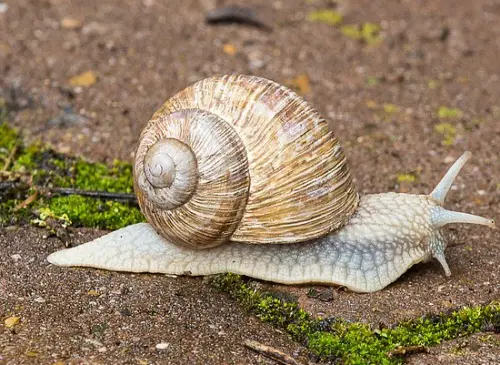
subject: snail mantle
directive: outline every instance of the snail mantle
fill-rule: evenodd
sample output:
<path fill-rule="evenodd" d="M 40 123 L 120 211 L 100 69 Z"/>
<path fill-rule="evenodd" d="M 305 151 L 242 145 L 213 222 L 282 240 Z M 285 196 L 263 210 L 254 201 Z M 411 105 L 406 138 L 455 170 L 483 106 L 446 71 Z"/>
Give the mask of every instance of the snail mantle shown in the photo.
<path fill-rule="evenodd" d="M 134 163 L 134 188 L 142 211 L 148 222 L 131 225 L 79 246 L 51 254 L 47 261 L 58 266 L 83 266 L 119 271 L 161 273 L 179 275 L 206 275 L 231 272 L 264 280 L 288 284 L 318 283 L 344 286 L 353 291 L 370 292 L 381 290 L 399 277 L 414 264 L 434 258 L 440 262 L 447 276 L 451 275 L 444 253 L 447 244 L 440 229 L 449 223 L 470 223 L 494 227 L 493 220 L 465 213 L 449 211 L 443 207 L 445 197 L 458 173 L 472 154 L 467 151 L 454 163 L 430 195 L 388 193 L 359 196 L 355 189 L 345 155 L 339 142 L 328 128 L 327 122 L 298 95 L 275 82 L 254 76 L 228 75 L 199 81 L 170 98 L 153 116 L 140 135 Z"/>

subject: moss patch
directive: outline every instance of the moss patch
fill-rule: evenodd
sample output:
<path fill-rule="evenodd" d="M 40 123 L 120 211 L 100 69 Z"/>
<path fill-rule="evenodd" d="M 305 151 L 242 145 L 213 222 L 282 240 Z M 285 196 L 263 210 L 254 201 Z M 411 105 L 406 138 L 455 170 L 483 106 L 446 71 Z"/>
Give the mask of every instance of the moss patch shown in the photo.
<path fill-rule="evenodd" d="M 14 129 L 9 127 L 6 123 L 1 123 L 0 119 L 0 155 L 5 159 L 9 153 L 20 141 L 17 133 Z M 2 115 L 1 108 L 0 110 L 0 116 Z"/>
<path fill-rule="evenodd" d="M 341 32 L 346 36 L 352 39 L 358 40 L 363 42 L 369 45 L 374 45 L 379 44 L 382 40 L 380 35 L 381 27 L 377 24 L 366 22 L 368 23 L 349 25 L 345 25 L 341 27 Z"/>
<path fill-rule="evenodd" d="M 308 14 L 307 19 L 312 22 L 322 23 L 334 26 L 339 24 L 344 20 L 341 14 L 333 10 L 327 9 L 322 9 L 320 10 L 313 11 Z"/>
<path fill-rule="evenodd" d="M 226 274 L 214 277 L 212 283 L 216 288 L 227 293 L 262 320 L 286 330 L 294 339 L 303 343 L 315 354 L 325 359 L 340 360 L 346 364 L 398 364 L 403 362 L 403 357 L 391 355 L 394 350 L 414 346 L 432 346 L 448 340 L 480 331 L 492 330 L 500 331 L 500 303 L 494 302 L 482 306 L 468 307 L 442 314 L 422 317 L 414 320 L 400 323 L 390 328 L 373 329 L 367 324 L 349 322 L 336 318 L 314 318 L 302 309 L 294 302 L 286 302 L 270 293 L 261 293 L 253 289 L 238 275 Z"/>
<path fill-rule="evenodd" d="M 321 9 L 310 12 L 307 16 L 307 20 L 311 22 L 327 24 L 327 25 L 339 27 L 342 34 L 347 37 L 364 43 L 368 45 L 377 45 L 382 41 L 381 32 L 381 28 L 379 24 L 367 22 L 360 24 L 353 24 L 341 25 L 343 22 L 343 17 L 340 13 L 330 9 Z"/>
<path fill-rule="evenodd" d="M 441 140 L 442 145 L 447 146 L 452 146 L 455 141 L 457 134 L 457 130 L 452 124 L 448 123 L 440 123 L 436 125 L 435 124 L 434 131 L 442 136 L 442 142 Z"/>
<path fill-rule="evenodd" d="M 79 160 L 74 163 L 74 177 L 73 186 L 86 190 L 97 190 L 111 192 L 119 192 L 132 193 L 133 191 L 132 180 L 132 166 L 129 164 L 115 160 L 111 166 L 107 166 L 99 163 L 89 163 L 82 160 Z"/>
<path fill-rule="evenodd" d="M 93 227 L 111 229 L 116 229 L 124 227 L 128 225 L 144 221 L 144 218 L 137 207 L 132 207 L 129 205 L 112 201 L 105 201 L 98 199 L 75 195 L 64 197 L 53 197 L 48 203 L 49 209 L 59 216 L 65 214 L 72 220 L 75 225 L 80 226 Z"/>
<path fill-rule="evenodd" d="M 413 173 L 399 173 L 401 174 L 397 174 L 396 179 L 398 183 L 412 183 L 416 181 L 417 180 L 417 176 Z"/>
<path fill-rule="evenodd" d="M 438 110 L 437 111 L 437 115 L 439 119 L 445 119 L 460 118 L 463 114 L 461 110 L 456 108 L 449 108 L 445 106 L 440 106 Z"/>
<path fill-rule="evenodd" d="M 48 147 L 38 144 L 24 146 L 16 130 L 8 126 L 5 119 L 0 119 L 0 171 L 6 160 L 12 158 L 10 166 L 0 177 L 1 188 L 0 201 L 0 227 L 8 225 L 28 223 L 33 220 L 39 219 L 39 212 L 48 209 L 56 216 L 66 215 L 74 225 L 110 229 L 115 229 L 145 220 L 137 206 L 119 202 L 83 197 L 78 195 L 62 196 L 50 196 L 42 194 L 25 208 L 19 210 L 19 204 L 26 200 L 37 190 L 49 190 L 60 187 L 70 187 L 83 190 L 129 193 L 133 193 L 132 172 L 132 166 L 127 163 L 116 161 L 109 166 L 104 164 L 88 162 L 80 158 L 70 157 L 57 153 Z M 0 116 L 6 118 L 6 114 L 0 105 Z"/>

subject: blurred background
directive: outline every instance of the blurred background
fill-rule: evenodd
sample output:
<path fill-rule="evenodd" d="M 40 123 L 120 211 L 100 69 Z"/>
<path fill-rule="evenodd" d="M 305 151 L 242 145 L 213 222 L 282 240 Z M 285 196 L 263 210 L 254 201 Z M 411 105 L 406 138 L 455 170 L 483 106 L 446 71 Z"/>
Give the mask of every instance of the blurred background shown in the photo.
<path fill-rule="evenodd" d="M 411 173 L 428 182 L 426 170 L 438 170 L 430 164 L 448 163 L 465 149 L 471 149 L 488 163 L 497 157 L 491 146 L 499 146 L 500 86 L 498 61 L 500 57 L 500 5 L 497 1 L 371 0 L 278 0 L 272 1 L 158 0 L 12 0 L 0 2 L 0 95 L 14 113 L 10 123 L 22 129 L 29 140 L 41 140 L 52 143 L 58 151 L 83 156 L 92 161 L 131 160 L 138 135 L 153 112 L 170 96 L 195 81 L 213 75 L 233 72 L 259 75 L 289 86 L 303 96 L 329 120 L 335 133 L 344 145 L 359 184 L 369 190 L 388 184 L 387 174 L 394 174 L 410 166 Z"/>

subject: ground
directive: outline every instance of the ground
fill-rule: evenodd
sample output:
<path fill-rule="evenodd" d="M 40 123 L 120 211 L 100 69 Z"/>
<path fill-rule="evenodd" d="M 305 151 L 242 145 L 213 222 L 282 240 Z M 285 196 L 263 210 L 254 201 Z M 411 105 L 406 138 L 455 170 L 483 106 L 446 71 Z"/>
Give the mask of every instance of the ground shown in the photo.
<path fill-rule="evenodd" d="M 221 1 L 98 0 L 84 1 L 46 0 L 9 0 L 0 15 L 0 95 L 9 109 L 9 124 L 19 128 L 27 143 L 42 140 L 59 152 L 97 162 L 111 163 L 114 159 L 132 161 L 136 139 L 148 118 L 168 97 L 195 81 L 214 74 L 234 72 L 260 75 L 293 87 L 329 120 L 332 129 L 343 145 L 360 194 L 389 191 L 429 193 L 452 161 L 467 149 L 473 152 L 473 158 L 463 170 L 447 200 L 446 207 L 500 220 L 500 167 L 497 147 L 500 143 L 500 7 L 496 1 L 466 1 L 246 1 L 273 30 L 269 31 L 240 24 L 209 25 L 204 22 L 206 11 L 230 3 Z M 155 275 L 128 275 L 84 269 L 65 269 L 49 266 L 44 257 L 64 245 L 41 228 L 24 225 L 0 228 L 0 318 L 20 317 L 20 323 L 11 328 L 0 327 L 0 364 L 68 363 L 115 363 L 148 364 L 171 363 L 228 364 L 273 363 L 242 347 L 244 340 L 252 338 L 309 362 L 307 350 L 280 329 L 264 323 L 201 278 L 171 278 Z M 324 287 L 291 287 L 254 282 L 258 290 L 290 293 L 303 309 L 315 316 L 333 316 L 387 327 L 403 320 L 500 299 L 500 232 L 482 227 L 459 225 L 445 230 L 450 246 L 446 252 L 453 275 L 446 279 L 438 263 L 419 264 L 392 285 L 378 293 L 362 295 Z M 499 334 L 482 333 L 457 339 L 405 359 L 409 364 L 494 364 L 500 362 Z M 104 234 L 100 229 L 74 228 L 75 245 Z M 343 16 L 337 25 L 328 24 L 317 11 L 329 9 Z M 155 347 L 161 343 L 169 343 L 164 350 Z"/>

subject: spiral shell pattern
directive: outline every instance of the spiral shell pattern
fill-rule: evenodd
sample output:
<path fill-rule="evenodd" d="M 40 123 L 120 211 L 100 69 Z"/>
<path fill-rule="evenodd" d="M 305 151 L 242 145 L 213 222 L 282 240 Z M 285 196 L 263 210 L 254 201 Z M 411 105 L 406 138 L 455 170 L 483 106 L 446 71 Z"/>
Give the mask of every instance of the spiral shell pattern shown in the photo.
<path fill-rule="evenodd" d="M 153 116 L 141 134 L 134 167 L 134 182 L 141 209 L 155 229 L 168 239 L 180 245 L 197 248 L 212 247 L 229 240 L 250 243 L 292 243 L 306 241 L 326 234 L 345 224 L 357 207 L 359 196 L 355 190 L 345 156 L 339 142 L 328 128 L 327 122 L 300 97 L 289 89 L 271 81 L 259 77 L 240 75 L 230 75 L 209 78 L 198 82 L 180 92 L 167 101 Z M 176 172 L 164 173 L 177 164 L 171 154 L 163 163 L 144 158 L 152 148 L 151 156 L 164 155 L 165 148 L 155 147 L 157 143 L 162 144 L 171 139 L 177 139 L 188 148 L 178 154 L 183 162 L 193 157 L 194 172 L 183 175 Z M 177 184 L 176 179 L 181 177 L 184 184 Z M 155 180 L 158 186 L 150 185 Z M 184 190 L 176 190 L 181 185 Z"/>
<path fill-rule="evenodd" d="M 212 114 L 201 110 L 185 109 L 159 118 L 142 133 L 137 153 L 141 158 L 136 158 L 134 168 L 135 189 L 142 211 L 149 221 L 161 235 L 179 245 L 196 249 L 216 246 L 228 240 L 237 227 L 243 214 L 247 199 L 249 182 L 248 164 L 243 143 L 231 126 Z"/>

